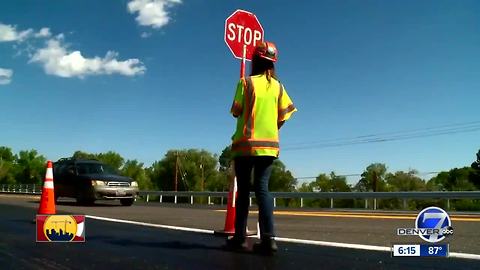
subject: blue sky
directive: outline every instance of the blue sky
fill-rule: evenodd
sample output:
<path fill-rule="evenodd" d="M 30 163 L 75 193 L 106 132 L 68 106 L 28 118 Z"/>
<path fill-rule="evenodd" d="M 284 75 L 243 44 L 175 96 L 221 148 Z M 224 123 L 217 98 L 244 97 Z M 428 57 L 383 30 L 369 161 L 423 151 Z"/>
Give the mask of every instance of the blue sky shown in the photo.
<path fill-rule="evenodd" d="M 414 169 L 424 172 L 446 170 L 471 164 L 479 147 L 479 130 L 385 142 L 323 147 L 318 143 L 366 135 L 432 128 L 439 126 L 478 121 L 480 91 L 480 3 L 476 1 L 207 1 L 195 0 L 155 1 L 151 0 L 55 1 L 11 0 L 0 2 L 0 103 L 2 108 L 0 143 L 14 150 L 35 149 L 52 160 L 71 155 L 76 149 L 91 152 L 117 151 L 127 159 L 137 159 L 149 166 L 154 160 L 160 160 L 169 149 L 202 148 L 217 154 L 229 143 L 236 121 L 228 114 L 239 71 L 239 62 L 232 56 L 223 39 L 225 19 L 236 9 L 244 9 L 255 13 L 265 29 L 265 39 L 275 42 L 279 50 L 277 73 L 299 110 L 281 131 L 281 159 L 296 177 L 315 176 L 322 172 L 334 171 L 338 174 L 359 174 L 372 162 L 385 162 L 390 171 Z"/>

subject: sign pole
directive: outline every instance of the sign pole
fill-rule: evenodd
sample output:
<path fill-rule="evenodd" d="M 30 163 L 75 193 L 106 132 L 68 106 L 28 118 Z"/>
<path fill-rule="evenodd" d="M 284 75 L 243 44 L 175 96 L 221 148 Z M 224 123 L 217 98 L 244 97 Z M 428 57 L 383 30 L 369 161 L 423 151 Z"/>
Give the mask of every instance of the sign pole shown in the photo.
<path fill-rule="evenodd" d="M 242 10 L 237 10 L 225 20 L 225 33 L 224 40 L 227 45 L 235 57 L 235 58 L 240 59 L 240 79 L 245 78 L 246 60 L 251 60 L 252 56 L 251 53 L 254 49 L 255 45 L 257 41 L 263 41 L 263 37 L 264 33 L 263 28 L 254 14 L 250 12 Z M 215 234 L 224 235 L 235 235 L 235 229 L 236 201 L 238 187 L 234 169 L 235 167 L 234 161 L 232 160 L 229 167 L 229 173 L 230 179 L 229 192 L 227 204 L 227 211 L 224 230 L 222 231 L 215 231 Z M 247 230 L 247 235 L 252 235 L 256 232 L 249 231 Z M 248 56 L 247 53 L 247 45 L 248 47 Z"/>
<path fill-rule="evenodd" d="M 244 78 L 245 76 L 245 72 L 246 56 L 246 46 L 244 43 L 243 48 L 243 54 L 241 62 L 240 74 L 240 78 Z"/>

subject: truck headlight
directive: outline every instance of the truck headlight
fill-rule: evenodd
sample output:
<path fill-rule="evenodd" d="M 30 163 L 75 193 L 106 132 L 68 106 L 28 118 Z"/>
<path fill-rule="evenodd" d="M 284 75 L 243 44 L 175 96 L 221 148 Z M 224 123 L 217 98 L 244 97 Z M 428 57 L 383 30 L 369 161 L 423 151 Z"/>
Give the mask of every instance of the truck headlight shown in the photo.
<path fill-rule="evenodd" d="M 136 181 L 132 181 L 131 184 L 132 187 L 138 187 L 138 182 Z"/>
<path fill-rule="evenodd" d="M 93 180 L 91 182 L 93 187 L 94 186 L 104 186 L 106 185 L 105 181 L 97 180 Z"/>

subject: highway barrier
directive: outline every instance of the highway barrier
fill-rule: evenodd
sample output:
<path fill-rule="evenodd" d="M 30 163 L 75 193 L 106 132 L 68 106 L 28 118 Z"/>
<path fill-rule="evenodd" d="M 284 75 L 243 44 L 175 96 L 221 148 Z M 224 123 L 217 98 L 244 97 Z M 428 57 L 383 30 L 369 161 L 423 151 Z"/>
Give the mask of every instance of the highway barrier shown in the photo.
<path fill-rule="evenodd" d="M 343 208 L 338 202 L 346 200 L 355 200 L 356 204 L 356 208 L 361 201 L 361 208 L 377 210 L 379 207 L 379 200 L 387 201 L 396 200 L 400 202 L 398 208 L 408 209 L 409 201 L 416 200 L 440 200 L 443 205 L 446 209 L 451 209 L 451 200 L 480 200 L 480 191 L 427 191 L 425 192 L 271 192 L 274 199 L 274 206 L 277 207 L 278 200 L 295 200 L 297 207 L 306 207 L 306 201 L 321 200 L 326 204 L 325 208 Z M 213 204 L 223 204 L 226 200 L 229 192 L 208 192 L 186 191 L 139 191 L 139 199 L 143 199 L 145 202 L 174 203 L 183 203 L 194 204 L 195 201 L 210 205 Z M 36 195 L 41 194 L 40 186 L 29 184 L 17 184 L 15 185 L 1 185 L 0 189 L 0 193 L 10 193 Z M 250 194 L 250 205 L 252 205 L 255 199 L 255 195 L 252 191 Z M 473 203 L 478 205 L 478 201 Z"/>

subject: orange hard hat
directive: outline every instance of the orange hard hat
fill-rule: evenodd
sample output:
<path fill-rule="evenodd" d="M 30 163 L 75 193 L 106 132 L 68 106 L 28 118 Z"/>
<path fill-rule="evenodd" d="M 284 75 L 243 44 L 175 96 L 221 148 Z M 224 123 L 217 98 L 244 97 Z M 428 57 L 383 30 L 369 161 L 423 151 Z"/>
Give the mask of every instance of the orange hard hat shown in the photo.
<path fill-rule="evenodd" d="M 274 43 L 265 41 L 264 41 L 257 43 L 254 54 L 257 55 L 262 58 L 269 60 L 273 62 L 276 62 L 278 57 L 278 52 L 276 47 Z"/>

